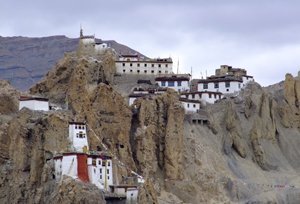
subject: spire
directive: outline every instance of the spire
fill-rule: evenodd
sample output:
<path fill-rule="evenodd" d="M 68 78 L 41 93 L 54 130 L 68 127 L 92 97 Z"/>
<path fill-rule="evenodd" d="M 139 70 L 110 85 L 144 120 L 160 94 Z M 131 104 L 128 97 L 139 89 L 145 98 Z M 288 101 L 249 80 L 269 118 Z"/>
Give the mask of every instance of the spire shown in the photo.
<path fill-rule="evenodd" d="M 83 30 L 81 24 L 80 26 L 80 38 L 84 37 L 83 36 Z"/>

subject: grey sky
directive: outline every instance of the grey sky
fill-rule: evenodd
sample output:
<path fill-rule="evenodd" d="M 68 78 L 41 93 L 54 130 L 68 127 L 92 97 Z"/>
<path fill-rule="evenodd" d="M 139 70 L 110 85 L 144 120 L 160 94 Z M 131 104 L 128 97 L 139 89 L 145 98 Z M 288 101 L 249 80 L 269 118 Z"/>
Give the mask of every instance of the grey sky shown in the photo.
<path fill-rule="evenodd" d="M 0 36 L 32 36 L 39 37 L 53 35 L 65 35 L 69 37 L 78 37 L 81 23 L 86 34 L 94 34 L 99 38 L 106 40 L 114 40 L 131 47 L 150 57 L 173 57 L 176 68 L 178 58 L 180 72 L 189 72 L 192 66 L 194 77 L 200 77 L 200 72 L 204 75 L 207 69 L 208 75 L 213 74 L 215 69 L 222 64 L 226 64 L 247 69 L 249 74 L 254 76 L 256 80 L 263 85 L 279 82 L 284 79 L 284 75 L 288 72 L 295 75 L 299 71 L 300 61 L 300 1 L 268 0 L 253 0 L 249 1 L 233 0 L 164 0 L 150 0 L 146 1 L 138 0 L 111 0 L 107 1 L 97 0 L 87 0 L 83 1 L 71 0 L 53 0 L 49 1 L 33 0 L 0 0 Z"/>

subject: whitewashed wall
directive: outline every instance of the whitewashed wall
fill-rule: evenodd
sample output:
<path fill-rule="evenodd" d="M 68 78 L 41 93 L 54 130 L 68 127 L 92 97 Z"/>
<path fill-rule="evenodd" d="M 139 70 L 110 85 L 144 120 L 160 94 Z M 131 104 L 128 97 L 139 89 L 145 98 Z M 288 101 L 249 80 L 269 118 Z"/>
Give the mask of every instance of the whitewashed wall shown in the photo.
<path fill-rule="evenodd" d="M 20 110 L 24 107 L 28 108 L 32 110 L 47 111 L 49 111 L 49 102 L 47 101 L 31 100 L 28 100 L 24 101 L 19 101 L 19 110 Z"/>
<path fill-rule="evenodd" d="M 137 203 L 138 191 L 138 189 L 134 188 L 128 188 L 126 194 L 126 204 L 133 204 Z"/>
<path fill-rule="evenodd" d="M 191 90 L 190 89 L 189 86 L 189 82 L 187 81 L 181 81 L 181 85 L 179 87 L 178 82 L 179 81 L 172 81 L 174 82 L 174 86 L 170 86 L 169 83 L 169 81 L 163 81 L 165 82 L 165 86 L 162 85 L 162 81 L 158 81 L 156 82 L 160 87 L 167 88 L 165 87 L 170 88 L 178 92 L 187 91 Z"/>
<path fill-rule="evenodd" d="M 219 87 L 217 88 L 214 87 L 215 82 L 211 82 L 207 83 L 208 84 L 208 88 L 207 89 L 203 89 L 203 84 L 205 84 L 206 83 L 199 83 L 198 86 L 198 91 L 204 91 L 219 92 L 224 93 L 222 94 L 233 93 L 239 91 L 242 87 L 242 83 L 237 81 L 230 81 L 230 87 L 225 87 L 225 82 L 219 82 Z"/>
<path fill-rule="evenodd" d="M 78 167 L 77 160 L 77 156 L 75 155 L 64 155 L 62 161 L 62 175 L 67 175 L 73 178 L 78 178 L 78 173 L 77 171 Z"/>
<path fill-rule="evenodd" d="M 128 74 L 153 75 L 164 74 L 168 74 L 172 73 L 172 63 L 149 62 L 141 62 L 135 61 L 121 62 L 117 61 L 116 64 L 116 72 L 120 74 Z M 153 67 L 152 68 L 152 63 L 155 66 Z M 124 64 L 125 66 L 122 65 Z M 161 67 L 158 66 L 160 65 Z M 139 63 L 139 67 L 138 65 Z M 145 65 L 146 63 L 146 67 Z M 167 68 L 166 66 L 167 64 Z"/>
<path fill-rule="evenodd" d="M 181 103 L 182 103 L 186 113 L 196 113 L 200 108 L 200 103 L 196 103 L 181 101 Z"/>
<path fill-rule="evenodd" d="M 69 124 L 69 138 L 75 150 L 79 152 L 83 152 L 83 148 L 86 147 L 87 147 L 88 150 L 88 143 L 86 131 L 86 127 L 85 125 L 81 125 L 85 128 L 83 129 L 81 129 L 77 128 L 76 130 L 76 125 L 78 128 L 78 125 L 76 124 Z M 84 136 L 84 138 L 81 138 L 77 137 L 77 133 L 79 135 L 81 132 Z"/>

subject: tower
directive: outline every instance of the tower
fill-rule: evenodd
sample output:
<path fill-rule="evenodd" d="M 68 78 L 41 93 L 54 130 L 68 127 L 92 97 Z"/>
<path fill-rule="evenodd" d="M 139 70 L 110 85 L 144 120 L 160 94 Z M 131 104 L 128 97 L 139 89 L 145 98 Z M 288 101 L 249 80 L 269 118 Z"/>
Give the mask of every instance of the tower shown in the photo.
<path fill-rule="evenodd" d="M 69 122 L 69 140 L 70 140 L 73 147 L 76 152 L 87 152 L 89 148 L 88 145 L 88 143 L 86 131 L 86 127 L 85 123 L 77 122 Z"/>
<path fill-rule="evenodd" d="M 80 27 L 80 38 L 84 37 L 83 36 L 83 30 L 81 25 Z"/>

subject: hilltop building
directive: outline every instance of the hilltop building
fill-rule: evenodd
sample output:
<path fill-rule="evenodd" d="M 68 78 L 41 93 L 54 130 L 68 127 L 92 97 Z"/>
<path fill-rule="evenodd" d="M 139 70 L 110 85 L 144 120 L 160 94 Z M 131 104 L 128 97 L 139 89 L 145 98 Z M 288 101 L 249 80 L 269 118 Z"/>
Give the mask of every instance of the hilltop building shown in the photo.
<path fill-rule="evenodd" d="M 20 110 L 24 107 L 28 108 L 28 109 L 40 111 L 49 111 L 49 100 L 46 98 L 39 97 L 27 96 L 21 96 L 19 99 L 19 110 Z"/>
<path fill-rule="evenodd" d="M 207 79 L 202 79 L 198 80 L 198 86 L 197 90 L 199 91 L 216 92 L 220 92 L 224 94 L 231 94 L 240 91 L 248 82 L 253 81 L 253 76 L 251 76 L 247 75 L 247 71 L 245 69 L 237 68 L 232 68 L 232 66 L 225 65 L 221 65 L 220 69 L 216 69 L 215 74 L 215 75 L 205 78 Z"/>
<path fill-rule="evenodd" d="M 109 47 L 108 46 L 106 43 L 102 42 L 96 42 L 95 36 L 93 35 L 83 35 L 83 30 L 81 27 L 80 32 L 80 44 L 83 48 L 88 49 L 92 49 L 96 51 L 101 51 Z"/>
<path fill-rule="evenodd" d="M 167 90 L 168 89 L 159 87 L 155 88 L 151 88 L 145 89 L 147 88 L 143 88 L 135 87 L 132 92 L 129 96 L 129 106 L 132 105 L 137 98 L 150 97 L 161 94 L 165 93 Z"/>
<path fill-rule="evenodd" d="M 161 58 L 151 59 L 144 57 L 142 57 L 136 54 L 137 55 L 121 55 L 117 61 L 115 62 L 116 64 L 116 71 L 118 74 L 122 74 L 153 75 L 164 74 L 168 74 L 172 73 L 172 70 L 173 62 L 171 58 Z"/>
<path fill-rule="evenodd" d="M 155 82 L 161 87 L 168 88 L 170 88 L 178 92 L 182 92 L 189 91 L 190 89 L 189 83 L 190 79 L 191 76 L 188 74 L 170 74 L 168 75 L 163 75 L 155 78 Z"/>

